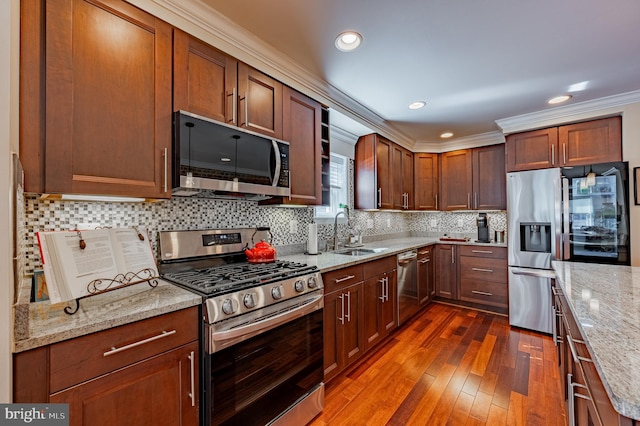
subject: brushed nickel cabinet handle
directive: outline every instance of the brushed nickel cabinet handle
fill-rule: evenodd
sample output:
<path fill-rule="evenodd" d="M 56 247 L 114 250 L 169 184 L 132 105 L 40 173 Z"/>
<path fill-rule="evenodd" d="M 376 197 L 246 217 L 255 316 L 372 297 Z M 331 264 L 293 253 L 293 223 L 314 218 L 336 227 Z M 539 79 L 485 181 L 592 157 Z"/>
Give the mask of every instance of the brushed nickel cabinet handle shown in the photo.
<path fill-rule="evenodd" d="M 488 254 L 492 254 L 494 253 L 490 250 L 480 250 L 472 249 L 472 253 L 479 253 Z"/>
<path fill-rule="evenodd" d="M 378 201 L 377 203 L 379 209 L 381 206 L 382 192 L 381 188 L 378 188 Z"/>
<path fill-rule="evenodd" d="M 350 295 L 350 291 L 348 291 L 346 297 L 348 298 L 347 305 L 347 313 L 345 316 L 347 321 L 350 322 L 351 318 L 351 305 L 350 303 L 351 299 Z"/>
<path fill-rule="evenodd" d="M 487 296 L 493 296 L 493 294 L 489 292 L 485 292 L 481 291 L 472 290 L 472 293 Z"/>
<path fill-rule="evenodd" d="M 337 297 L 341 300 L 341 312 L 340 317 L 338 317 L 339 320 L 342 325 L 344 325 L 345 321 L 344 308 L 344 299 L 345 295 L 343 294 Z"/>
<path fill-rule="evenodd" d="M 451 253 L 451 261 L 453 265 L 455 262 L 455 246 L 452 246 Z"/>
<path fill-rule="evenodd" d="M 419 260 L 419 263 L 423 264 L 426 263 L 430 262 L 430 258 L 427 258 Z"/>
<path fill-rule="evenodd" d="M 163 151 L 164 170 L 163 185 L 163 192 L 167 193 L 168 189 L 168 149 L 166 146 Z"/>
<path fill-rule="evenodd" d="M 478 195 L 476 191 L 474 194 L 474 199 L 475 209 L 478 209 Z"/>
<path fill-rule="evenodd" d="M 137 342 L 117 348 L 113 347 L 108 351 L 103 353 L 104 357 L 116 354 L 117 353 L 143 345 L 162 338 L 167 337 L 176 333 L 176 330 L 169 331 L 164 331 L 160 334 Z"/>
<path fill-rule="evenodd" d="M 380 278 L 379 282 L 381 285 L 381 296 L 379 297 L 379 301 L 380 299 L 383 303 L 385 300 L 385 281 L 386 277 L 381 279 Z"/>
<path fill-rule="evenodd" d="M 232 115 L 232 123 L 237 126 L 237 114 L 238 102 L 237 89 L 233 87 L 232 94 L 233 98 L 232 107 L 233 108 Z"/>
<path fill-rule="evenodd" d="M 190 361 L 190 393 L 188 394 L 191 400 L 191 407 L 195 406 L 195 370 L 194 366 L 195 360 L 195 356 L 194 351 L 191 351 L 190 356 L 189 354 L 188 358 Z"/>
<path fill-rule="evenodd" d="M 473 267 L 471 268 L 473 271 L 486 272 L 493 273 L 494 271 L 492 269 L 478 268 Z"/>
<path fill-rule="evenodd" d="M 435 197 L 435 210 L 438 210 L 438 195 L 436 192 Z"/>
<path fill-rule="evenodd" d="M 552 152 L 552 156 L 551 163 L 553 165 L 555 165 L 555 145 L 551 145 Z"/>
<path fill-rule="evenodd" d="M 471 195 L 472 194 L 468 193 L 467 202 L 467 208 L 470 209 L 471 207 Z"/>
<path fill-rule="evenodd" d="M 343 278 L 335 279 L 335 283 L 337 284 L 354 278 L 356 277 L 353 275 L 349 275 Z"/>
<path fill-rule="evenodd" d="M 566 143 L 563 143 L 563 165 L 566 164 Z"/>
<path fill-rule="evenodd" d="M 423 251 L 418 251 L 418 254 L 421 255 L 429 254 L 430 252 L 430 250 L 425 250 Z"/>
<path fill-rule="evenodd" d="M 579 361 L 589 362 L 593 362 L 591 359 L 583 357 L 577 355 L 577 352 L 575 347 L 575 343 L 584 343 L 583 341 L 574 339 L 568 334 L 566 336 L 566 340 L 568 343 L 571 351 L 572 357 L 575 363 L 579 363 Z"/>

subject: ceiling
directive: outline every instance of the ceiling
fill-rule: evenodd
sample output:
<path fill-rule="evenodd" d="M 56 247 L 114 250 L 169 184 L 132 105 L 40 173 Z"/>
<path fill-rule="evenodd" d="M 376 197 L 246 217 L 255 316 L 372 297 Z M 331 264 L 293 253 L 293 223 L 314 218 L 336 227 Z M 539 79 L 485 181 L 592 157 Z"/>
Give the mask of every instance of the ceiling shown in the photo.
<path fill-rule="evenodd" d="M 414 142 L 438 142 L 442 132 L 451 131 L 457 139 L 501 130 L 495 120 L 551 109 L 545 102 L 551 97 L 569 92 L 572 85 L 584 82 L 586 89 L 572 92 L 573 98 L 565 105 L 640 90 L 640 0 L 540 0 L 536 1 L 492 0 L 402 0 L 394 2 L 386 0 L 201 0 L 281 53 L 317 79 L 325 82 L 364 108 L 355 118 L 369 116 Z M 334 43 L 337 34 L 345 30 L 354 30 L 363 35 L 363 44 L 355 51 L 346 53 L 336 49 Z M 417 110 L 408 110 L 408 103 L 424 100 L 427 107 Z M 368 127 L 354 126 L 355 132 L 366 132 Z"/>

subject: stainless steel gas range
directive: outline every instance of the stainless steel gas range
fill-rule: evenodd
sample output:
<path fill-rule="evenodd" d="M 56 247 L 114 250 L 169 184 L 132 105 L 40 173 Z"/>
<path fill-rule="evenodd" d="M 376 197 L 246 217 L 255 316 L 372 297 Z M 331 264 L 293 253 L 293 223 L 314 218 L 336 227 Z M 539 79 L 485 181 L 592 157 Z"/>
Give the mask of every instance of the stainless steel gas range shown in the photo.
<path fill-rule="evenodd" d="M 201 416 L 203 425 L 304 425 L 322 411 L 324 402 L 323 367 L 323 283 L 318 267 L 298 263 L 278 260 L 262 263 L 249 263 L 243 252 L 251 243 L 258 230 L 254 228 L 159 232 L 160 270 L 161 276 L 168 281 L 202 295 L 202 303 Z"/>

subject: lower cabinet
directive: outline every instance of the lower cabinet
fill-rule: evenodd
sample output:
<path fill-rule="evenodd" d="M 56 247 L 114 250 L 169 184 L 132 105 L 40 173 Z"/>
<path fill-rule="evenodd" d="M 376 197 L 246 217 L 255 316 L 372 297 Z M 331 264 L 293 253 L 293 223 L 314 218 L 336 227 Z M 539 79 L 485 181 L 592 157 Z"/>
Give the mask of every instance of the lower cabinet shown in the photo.
<path fill-rule="evenodd" d="M 363 282 L 362 264 L 323 274 L 325 288 L 323 328 L 324 334 L 324 374 L 325 382 L 334 377 L 362 355 L 364 351 L 364 337 L 362 328 L 363 308 Z"/>
<path fill-rule="evenodd" d="M 494 307 L 506 313 L 508 309 L 508 284 L 507 251 L 506 247 L 476 246 L 459 246 L 460 287 L 460 300 L 473 303 Z"/>
<path fill-rule="evenodd" d="M 436 282 L 435 289 L 436 296 L 440 298 L 458 300 L 457 283 L 457 263 L 456 254 L 457 246 L 452 244 L 438 244 L 436 251 L 436 267 L 435 278 Z"/>
<path fill-rule="evenodd" d="M 391 331 L 397 327 L 397 291 L 396 262 L 395 255 L 387 258 L 364 264 L 364 313 L 363 322 L 365 342 L 365 351 L 370 349 L 385 338 Z"/>
<path fill-rule="evenodd" d="M 553 310 L 555 317 L 553 335 L 557 348 L 559 373 L 565 393 L 566 404 L 569 425 L 582 426 L 597 426 L 630 425 L 634 424 L 630 419 L 620 416 L 612 405 L 607 394 L 576 321 L 560 288 L 553 283 L 552 287 L 553 299 Z"/>
<path fill-rule="evenodd" d="M 197 307 L 194 307 L 27 351 L 14 355 L 14 403 L 69 403 L 70 425 L 105 425 L 126 424 L 149 425 L 197 425 L 199 421 L 199 352 L 198 332 L 200 319 Z"/>
<path fill-rule="evenodd" d="M 424 306 L 431 301 L 436 294 L 435 281 L 435 277 L 434 273 L 435 269 L 435 255 L 434 257 L 435 246 L 428 246 L 418 249 L 417 254 L 417 281 L 418 295 L 420 306 Z"/>

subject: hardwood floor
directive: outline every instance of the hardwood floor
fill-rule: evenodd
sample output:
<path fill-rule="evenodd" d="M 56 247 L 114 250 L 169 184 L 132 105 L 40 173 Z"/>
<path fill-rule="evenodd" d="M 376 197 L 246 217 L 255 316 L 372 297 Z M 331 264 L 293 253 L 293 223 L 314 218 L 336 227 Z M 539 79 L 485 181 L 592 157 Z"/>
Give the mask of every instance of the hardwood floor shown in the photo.
<path fill-rule="evenodd" d="M 310 425 L 331 425 L 528 425 L 567 425 L 563 401 L 563 391 L 560 384 L 555 348 L 552 337 L 510 327 L 506 317 L 437 303 L 433 303 L 395 334 L 369 358 L 354 369 L 338 376 L 326 385 L 325 409 Z"/>

